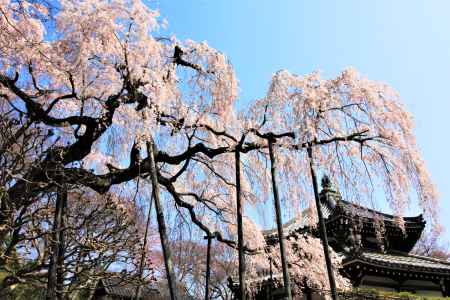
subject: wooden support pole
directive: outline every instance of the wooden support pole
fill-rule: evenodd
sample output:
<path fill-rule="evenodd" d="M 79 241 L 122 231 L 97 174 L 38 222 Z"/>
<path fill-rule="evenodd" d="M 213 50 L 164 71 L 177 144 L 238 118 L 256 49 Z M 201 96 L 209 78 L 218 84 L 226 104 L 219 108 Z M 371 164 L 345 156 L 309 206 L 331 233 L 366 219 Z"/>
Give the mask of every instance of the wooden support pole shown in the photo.
<path fill-rule="evenodd" d="M 236 191 L 237 213 L 237 219 L 238 241 L 238 245 L 239 267 L 239 299 L 244 300 L 246 299 L 245 290 L 246 290 L 245 285 L 245 257 L 243 241 L 243 231 L 242 218 L 243 218 L 242 214 L 243 210 L 241 200 L 241 175 L 240 154 L 240 150 L 238 146 L 235 151 L 235 160 L 236 182 Z"/>
<path fill-rule="evenodd" d="M 273 276 L 272 263 L 272 259 L 273 258 L 269 257 L 269 266 L 270 278 L 269 295 L 269 300 L 272 300 L 273 298 L 273 291 L 274 285 Z"/>
<path fill-rule="evenodd" d="M 288 300 L 292 300 L 290 280 L 287 262 L 285 251 L 284 238 L 282 218 L 281 213 L 281 209 L 278 190 L 276 178 L 276 160 L 274 152 L 273 145 L 274 139 L 269 137 L 268 141 L 269 145 L 269 153 L 271 164 L 271 169 L 272 185 L 276 218 L 278 234 L 278 238 L 280 249 L 280 253 L 282 265 L 285 295 Z"/>
<path fill-rule="evenodd" d="M 153 195 L 158 225 L 161 243 L 165 265 L 169 289 L 171 300 L 177 300 L 177 294 L 175 278 L 172 261 L 170 248 L 168 243 L 168 239 L 166 231 L 166 228 L 162 206 L 160 200 L 160 192 L 158 180 L 156 164 L 155 159 L 156 146 L 152 140 L 147 143 L 149 157 L 150 167 L 150 174 L 152 185 Z"/>
<path fill-rule="evenodd" d="M 313 185 L 315 201 L 319 220 L 319 224 L 326 264 L 329 279 L 331 294 L 333 300 L 337 300 L 337 296 L 336 285 L 334 276 L 333 269 L 330 257 L 328 240 L 327 235 L 325 224 L 322 213 L 321 208 L 319 195 L 318 188 L 317 177 L 314 168 L 312 152 L 311 145 L 307 149 L 309 161 L 311 176 Z"/>
<path fill-rule="evenodd" d="M 207 241 L 207 251 L 206 270 L 205 290 L 205 300 L 208 300 L 209 298 L 209 288 L 210 272 L 211 252 L 211 247 L 212 239 L 216 238 L 216 232 L 213 233 L 215 234 L 205 236 L 204 239 L 208 240 Z"/>

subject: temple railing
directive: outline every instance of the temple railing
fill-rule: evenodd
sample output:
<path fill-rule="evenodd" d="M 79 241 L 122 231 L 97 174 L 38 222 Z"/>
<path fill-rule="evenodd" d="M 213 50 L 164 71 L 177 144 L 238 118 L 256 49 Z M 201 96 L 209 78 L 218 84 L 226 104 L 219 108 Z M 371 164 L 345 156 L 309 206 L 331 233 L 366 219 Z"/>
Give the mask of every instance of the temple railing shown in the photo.
<path fill-rule="evenodd" d="M 430 299 L 434 300 L 439 299 L 450 299 L 445 297 L 427 296 L 418 295 L 407 292 L 384 292 L 368 290 L 352 290 L 350 291 L 342 291 L 338 292 L 338 299 L 341 300 L 401 300 L 425 300 Z M 305 290 L 303 295 L 298 295 L 296 299 L 314 300 L 323 299 L 331 299 L 331 291 L 327 290 L 317 289 L 309 289 Z"/>

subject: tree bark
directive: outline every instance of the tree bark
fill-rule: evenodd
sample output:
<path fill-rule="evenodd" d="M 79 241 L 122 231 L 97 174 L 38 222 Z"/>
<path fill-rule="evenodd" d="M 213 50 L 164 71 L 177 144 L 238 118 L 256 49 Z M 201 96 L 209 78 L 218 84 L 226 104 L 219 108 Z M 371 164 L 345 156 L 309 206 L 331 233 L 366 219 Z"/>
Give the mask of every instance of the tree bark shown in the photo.
<path fill-rule="evenodd" d="M 243 210 L 241 200 L 241 173 L 240 156 L 240 152 L 238 148 L 235 151 L 235 160 L 236 182 L 236 191 L 237 213 L 237 219 L 238 241 L 239 267 L 239 299 L 244 300 L 246 299 L 245 290 L 245 257 L 243 241 L 243 235 L 242 214 Z"/>
<path fill-rule="evenodd" d="M 145 231 L 144 235 L 143 246 L 141 254 L 141 257 L 139 269 L 139 280 L 143 279 L 142 278 L 145 262 L 146 253 L 147 249 L 147 243 L 148 231 L 150 222 L 152 205 L 153 201 L 153 191 L 152 189 L 152 194 L 149 203 L 148 215 L 147 216 Z M 140 299 L 141 295 L 141 285 L 139 281 L 135 294 L 135 300 L 136 300 Z"/>
<path fill-rule="evenodd" d="M 274 202 L 275 209 L 279 243 L 280 249 L 280 253 L 282 265 L 284 286 L 285 291 L 285 295 L 288 300 L 292 300 L 290 280 L 287 262 L 286 258 L 284 240 L 283 225 L 282 220 L 280 203 L 278 190 L 276 178 L 276 159 L 274 153 L 273 145 L 274 139 L 272 138 L 268 138 L 269 146 L 269 153 L 271 164 L 271 173 Z"/>
<path fill-rule="evenodd" d="M 329 247 L 326 229 L 321 209 L 320 202 L 318 187 L 317 178 L 314 168 L 313 161 L 312 150 L 311 146 L 307 148 L 311 175 L 313 185 L 315 201 L 319 220 L 319 224 L 321 236 L 326 263 L 329 280 L 332 299 L 337 300 L 337 296 L 336 285 L 331 261 L 329 251 Z"/>
<path fill-rule="evenodd" d="M 47 288 L 46 299 L 50 300 L 63 298 L 64 272 L 64 237 L 65 217 L 65 212 L 67 204 L 67 191 L 65 187 L 63 188 L 58 188 L 54 218 L 51 246 L 50 262 L 49 263 Z"/>
<path fill-rule="evenodd" d="M 154 153 L 156 152 L 156 147 L 152 139 L 148 144 L 149 150 L 148 148 L 150 167 L 150 172 L 152 184 L 153 194 L 157 219 L 161 243 L 164 259 L 167 277 L 171 300 L 177 300 L 177 294 L 175 278 L 172 261 L 170 247 L 169 247 L 164 216 L 160 200 L 160 193 L 156 166 Z"/>

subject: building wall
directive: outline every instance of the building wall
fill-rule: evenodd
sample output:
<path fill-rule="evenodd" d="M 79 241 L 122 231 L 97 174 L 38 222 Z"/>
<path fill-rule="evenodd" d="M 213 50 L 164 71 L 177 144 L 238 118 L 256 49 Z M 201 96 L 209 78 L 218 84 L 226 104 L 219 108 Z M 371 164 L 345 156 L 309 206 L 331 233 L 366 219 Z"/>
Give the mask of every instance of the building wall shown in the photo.
<path fill-rule="evenodd" d="M 400 283 L 390 278 L 383 277 L 379 276 L 364 276 L 359 287 L 361 288 L 376 289 L 382 291 L 388 291 L 397 292 L 406 291 L 414 293 L 421 296 L 433 296 L 442 297 L 441 288 L 439 284 L 429 281 L 415 280 L 407 280 Z"/>

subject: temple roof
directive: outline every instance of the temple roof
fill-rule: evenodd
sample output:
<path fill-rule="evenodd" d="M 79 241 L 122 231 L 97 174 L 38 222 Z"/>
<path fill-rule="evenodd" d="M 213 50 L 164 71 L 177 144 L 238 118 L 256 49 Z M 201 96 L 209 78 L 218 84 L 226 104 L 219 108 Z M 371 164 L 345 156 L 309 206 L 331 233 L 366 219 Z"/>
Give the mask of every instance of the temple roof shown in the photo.
<path fill-rule="evenodd" d="M 361 262 L 375 266 L 379 268 L 388 268 L 402 271 L 423 272 L 429 272 L 450 275 L 450 262 L 440 260 L 427 257 L 413 255 L 402 253 L 383 253 L 366 251 L 361 253 L 353 257 L 350 257 L 344 260 L 343 265 L 344 267 L 350 264 L 354 264 L 356 262 Z"/>
<path fill-rule="evenodd" d="M 362 218 L 371 220 L 375 219 L 382 220 L 388 225 L 392 225 L 398 223 L 399 218 L 401 217 L 385 213 L 372 209 L 363 206 L 349 201 L 343 200 L 339 192 L 334 190 L 326 177 L 322 181 L 322 190 L 320 193 L 320 204 L 323 216 L 326 222 L 343 215 L 353 216 L 357 216 Z M 296 217 L 283 224 L 283 229 L 285 234 L 288 235 L 293 232 L 304 229 L 311 225 L 314 218 L 312 209 L 308 208 L 301 213 L 300 217 Z M 425 222 L 422 215 L 410 217 L 402 217 L 405 227 L 417 227 L 424 228 Z M 265 237 L 277 237 L 277 228 L 261 231 Z"/>
<path fill-rule="evenodd" d="M 349 201 L 343 200 L 339 191 L 334 189 L 328 177 L 324 176 L 322 180 L 322 189 L 319 195 L 320 199 L 320 205 L 326 226 L 330 244 L 336 251 L 354 251 L 354 248 L 366 248 L 366 250 L 393 251 L 410 252 L 413 248 L 421 235 L 426 223 L 422 215 L 411 217 L 398 216 L 381 212 Z M 319 235 L 316 229 L 316 211 L 312 208 L 308 208 L 302 212 L 300 216 L 292 219 L 283 225 L 283 229 L 285 237 L 294 237 L 298 234 L 307 231 L 315 235 Z M 278 239 L 278 230 L 275 228 L 262 232 L 268 245 L 274 244 Z"/>
<path fill-rule="evenodd" d="M 300 231 L 307 228 L 312 224 L 313 217 L 312 217 L 310 209 L 303 211 L 300 217 L 296 217 L 283 224 L 283 230 L 285 235 L 288 236 L 292 233 L 296 231 Z M 274 229 L 263 230 L 262 233 L 265 238 L 276 238 L 278 234 L 277 229 L 278 228 L 272 228 Z"/>
<path fill-rule="evenodd" d="M 358 204 L 347 201 L 340 199 L 338 206 L 341 206 L 342 210 L 347 213 L 352 215 L 370 219 L 378 219 L 390 222 L 396 222 L 397 216 L 385 213 L 365 207 Z M 403 217 L 403 221 L 405 222 L 405 225 L 410 225 L 421 224 L 424 220 L 421 214 L 413 217 Z M 334 210 L 328 209 L 324 215 L 325 218 L 329 218 Z"/>
<path fill-rule="evenodd" d="M 359 204 L 344 200 L 339 192 L 334 189 L 331 184 L 328 177 L 324 176 L 322 180 L 322 189 L 320 193 L 320 201 L 324 218 L 329 219 L 344 214 L 361 217 L 361 218 L 382 220 L 388 223 L 395 223 L 399 220 L 400 216 L 385 213 L 363 206 Z M 411 217 L 402 217 L 403 221 L 406 226 L 414 225 L 418 225 L 420 226 L 424 224 L 424 220 L 422 215 Z"/>
<path fill-rule="evenodd" d="M 347 201 L 340 199 L 338 205 L 333 208 L 321 202 L 321 207 L 323 215 L 326 221 L 333 219 L 333 217 L 339 217 L 342 215 L 336 212 L 338 206 L 342 213 L 344 213 L 350 216 L 356 216 L 369 219 L 379 219 L 392 224 L 396 223 L 397 216 L 384 213 Z M 309 208 L 302 212 L 300 217 L 296 217 L 283 224 L 284 235 L 288 236 L 293 232 L 305 230 L 311 225 L 314 219 L 312 215 L 312 210 Z M 415 226 L 424 227 L 425 223 L 422 215 L 411 217 L 402 217 L 406 228 Z M 261 231 L 266 238 L 275 238 L 277 235 L 277 228 Z"/>

